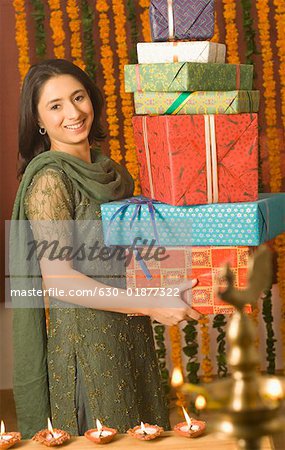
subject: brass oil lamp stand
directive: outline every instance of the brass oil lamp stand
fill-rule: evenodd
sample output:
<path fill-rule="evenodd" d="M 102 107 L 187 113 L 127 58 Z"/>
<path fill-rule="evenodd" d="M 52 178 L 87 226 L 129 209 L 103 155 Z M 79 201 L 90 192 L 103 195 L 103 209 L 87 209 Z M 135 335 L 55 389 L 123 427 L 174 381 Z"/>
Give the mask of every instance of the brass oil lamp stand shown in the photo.
<path fill-rule="evenodd" d="M 237 290 L 234 286 L 234 275 L 229 266 L 225 267 L 220 279 L 226 282 L 226 288 L 218 291 L 219 297 L 226 302 L 235 306 L 236 310 L 230 320 L 227 332 L 229 347 L 227 358 L 231 373 L 231 377 L 202 386 L 198 386 L 186 383 L 175 383 L 177 387 L 191 400 L 196 399 L 196 406 L 199 407 L 199 403 L 204 403 L 206 409 L 210 414 L 211 424 L 210 429 L 222 435 L 236 438 L 238 450 L 260 450 L 262 437 L 271 435 L 285 430 L 285 418 L 282 414 L 282 406 L 285 396 L 285 378 L 258 374 L 259 356 L 254 344 L 256 332 L 252 319 L 242 310 L 247 303 L 253 305 L 259 298 L 261 293 L 271 285 L 272 270 L 271 265 L 271 253 L 265 246 L 261 246 L 255 253 L 250 262 L 248 273 L 248 282 L 246 290 Z M 175 387 L 174 377 L 172 382 Z"/>

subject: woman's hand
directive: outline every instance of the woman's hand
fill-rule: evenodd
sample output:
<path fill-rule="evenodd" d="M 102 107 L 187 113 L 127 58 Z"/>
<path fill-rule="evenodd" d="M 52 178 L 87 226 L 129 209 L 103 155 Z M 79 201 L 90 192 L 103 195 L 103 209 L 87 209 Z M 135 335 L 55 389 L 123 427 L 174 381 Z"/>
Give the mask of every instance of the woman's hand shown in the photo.
<path fill-rule="evenodd" d="M 197 283 L 197 278 L 179 285 L 172 286 L 173 290 L 179 288 L 178 296 L 174 295 L 170 296 L 141 296 L 138 303 L 138 297 L 129 296 L 128 291 L 123 289 L 117 289 L 118 295 L 106 296 L 102 296 L 98 293 L 101 289 L 103 293 L 111 287 L 103 284 L 73 269 L 70 262 L 57 260 L 51 261 L 46 258 L 42 258 L 40 262 L 43 279 L 45 283 L 45 288 L 64 293 L 59 296 L 51 294 L 53 296 L 68 303 L 90 308 L 121 313 L 131 316 L 136 315 L 144 315 L 149 316 L 154 320 L 166 325 L 173 325 L 185 320 L 192 318 L 196 320 L 200 317 L 199 313 L 188 305 L 184 294 L 188 289 L 192 289 Z M 71 291 L 76 292 L 76 295 L 71 295 Z"/>
<path fill-rule="evenodd" d="M 192 280 L 174 287 L 179 289 L 179 296 L 164 297 L 160 297 L 154 296 L 152 300 L 153 306 L 143 313 L 150 316 L 152 320 L 155 320 L 165 325 L 174 325 L 184 320 L 194 319 L 197 320 L 200 318 L 201 314 L 197 311 L 188 305 L 185 299 L 184 295 L 187 290 L 192 288 L 197 285 L 198 281 L 196 278 Z"/>

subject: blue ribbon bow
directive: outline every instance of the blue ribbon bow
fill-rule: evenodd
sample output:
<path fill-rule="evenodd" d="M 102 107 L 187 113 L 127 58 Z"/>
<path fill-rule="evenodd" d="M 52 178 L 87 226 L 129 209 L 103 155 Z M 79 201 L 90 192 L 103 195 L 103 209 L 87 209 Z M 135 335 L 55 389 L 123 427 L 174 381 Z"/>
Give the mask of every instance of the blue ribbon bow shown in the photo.
<path fill-rule="evenodd" d="M 132 234 L 132 232 L 135 220 L 137 219 L 140 213 L 142 205 L 147 204 L 150 215 L 150 218 L 153 229 L 156 242 L 160 245 L 158 233 L 155 218 L 155 214 L 154 203 L 160 203 L 142 196 L 138 196 L 123 200 L 124 204 L 113 214 L 110 220 L 107 231 L 106 241 L 106 245 L 109 246 L 111 227 L 113 223 L 117 216 L 124 213 L 130 205 L 136 205 L 135 209 L 130 221 L 130 230 Z M 147 267 L 140 254 L 138 249 L 134 247 L 134 251 L 136 256 L 136 259 L 139 263 L 147 279 L 153 279 Z"/>

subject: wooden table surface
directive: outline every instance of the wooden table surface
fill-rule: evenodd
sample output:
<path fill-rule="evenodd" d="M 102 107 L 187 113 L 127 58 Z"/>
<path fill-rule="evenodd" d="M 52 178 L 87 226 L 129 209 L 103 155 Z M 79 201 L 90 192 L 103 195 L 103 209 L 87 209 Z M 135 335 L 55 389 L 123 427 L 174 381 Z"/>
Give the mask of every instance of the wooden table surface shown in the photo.
<path fill-rule="evenodd" d="M 125 435 L 117 435 L 113 441 L 103 447 L 107 446 L 110 450 L 120 450 L 131 449 L 134 447 L 146 450 L 146 448 L 154 450 L 158 449 L 163 450 L 217 450 L 238 450 L 234 440 L 227 439 L 223 440 L 218 440 L 217 437 L 211 434 L 202 436 L 194 439 L 189 439 L 175 435 L 174 432 L 164 432 L 163 436 L 152 441 L 143 442 Z M 94 447 L 103 448 L 82 437 L 73 437 L 68 443 L 58 447 L 49 447 L 54 449 L 61 448 L 75 450 L 94 450 Z M 14 450 L 30 448 L 34 450 L 41 450 L 49 448 L 33 441 L 27 440 L 21 442 L 13 447 Z M 274 450 L 270 440 L 264 437 L 263 442 L 262 450 Z"/>

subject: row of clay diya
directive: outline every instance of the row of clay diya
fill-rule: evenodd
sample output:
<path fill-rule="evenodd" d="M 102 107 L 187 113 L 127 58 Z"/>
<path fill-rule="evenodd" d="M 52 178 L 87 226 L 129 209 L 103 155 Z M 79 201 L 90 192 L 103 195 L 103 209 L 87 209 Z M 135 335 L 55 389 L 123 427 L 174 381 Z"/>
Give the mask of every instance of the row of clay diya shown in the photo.
<path fill-rule="evenodd" d="M 60 445 L 68 441 L 71 437 L 69 433 L 59 429 L 53 429 L 50 419 L 48 419 L 48 428 L 38 432 L 32 439 L 49 447 Z M 186 421 L 176 424 L 173 431 L 182 436 L 192 438 L 200 436 L 204 431 L 206 426 L 205 422 L 190 418 L 184 408 L 183 409 Z M 132 437 L 145 441 L 151 440 L 157 438 L 163 433 L 164 429 L 160 426 L 141 422 L 141 425 L 128 430 L 127 434 Z M 91 429 L 85 432 L 85 437 L 91 441 L 98 444 L 104 444 L 109 442 L 114 438 L 117 433 L 116 429 L 110 428 L 102 425 L 97 418 L 96 423 L 97 429 Z M 21 434 L 17 432 L 5 432 L 5 429 L 3 421 L 1 421 L 0 444 L 0 450 L 8 449 L 21 440 Z"/>

